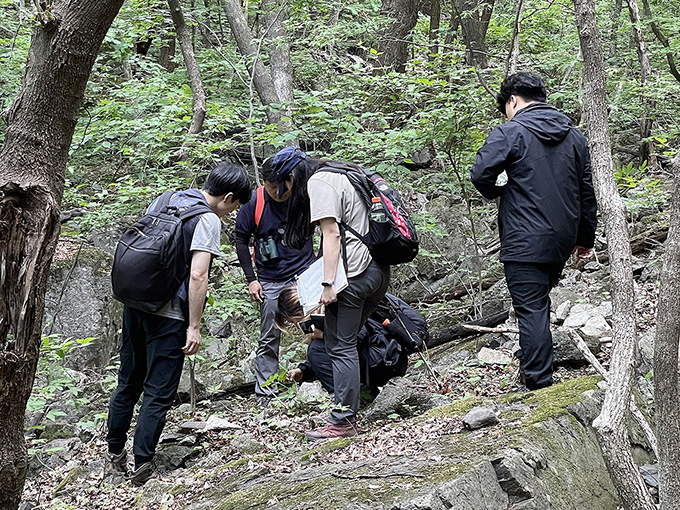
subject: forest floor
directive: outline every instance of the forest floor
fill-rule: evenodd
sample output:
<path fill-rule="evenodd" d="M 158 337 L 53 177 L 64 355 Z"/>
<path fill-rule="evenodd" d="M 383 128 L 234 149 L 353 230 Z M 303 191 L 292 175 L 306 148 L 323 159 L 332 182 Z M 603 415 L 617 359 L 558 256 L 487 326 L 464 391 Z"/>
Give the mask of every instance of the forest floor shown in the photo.
<path fill-rule="evenodd" d="M 461 416 L 433 416 L 420 419 L 405 419 L 395 414 L 384 420 L 360 422 L 361 436 L 340 448 L 320 448 L 304 439 L 304 432 L 323 424 L 331 399 L 305 400 L 290 392 L 289 396 L 276 400 L 264 409 L 258 408 L 254 398 L 233 397 L 227 400 L 199 402 L 193 414 L 187 404 L 172 408 L 168 415 L 166 433 L 176 432 L 182 423 L 188 421 L 205 421 L 212 415 L 230 422 L 228 429 L 197 434 L 194 447 L 199 453 L 185 463 L 187 467 L 157 474 L 165 490 L 177 486 L 183 487 L 169 502 L 159 504 L 158 499 L 146 500 L 140 496 L 140 490 L 127 482 L 117 485 L 107 484 L 103 478 L 103 461 L 105 449 L 105 424 L 101 424 L 93 438 L 68 455 L 66 464 L 58 467 L 43 469 L 38 475 L 28 479 L 25 488 L 22 510 L 49 509 L 84 509 L 119 510 L 123 508 L 162 509 L 182 509 L 216 487 L 230 474 L 293 472 L 318 466 L 343 463 L 382 456 L 398 455 L 416 458 L 425 454 L 428 443 L 441 436 L 460 433 L 463 429 Z M 442 393 L 442 404 L 459 402 L 470 398 L 479 402 L 519 390 L 517 361 L 505 366 L 479 363 L 474 356 L 455 362 L 439 372 L 443 389 L 439 390 L 428 376 L 423 366 L 415 367 L 418 356 L 412 356 L 408 377 L 414 376 L 433 393 Z M 637 282 L 636 298 L 637 316 L 641 334 L 654 325 L 657 285 L 653 282 L 645 283 Z M 590 366 L 560 367 L 555 372 L 556 383 L 596 373 Z M 604 343 L 598 357 L 604 366 L 608 366 L 611 343 Z M 455 346 L 443 345 L 432 351 L 433 356 L 439 351 L 453 350 Z M 245 436 L 248 447 L 244 449 L 242 440 Z M 106 405 L 106 396 L 102 396 L 102 406 Z M 271 505 L 278 503 L 274 494 Z M 29 441 L 29 448 L 39 446 Z M 498 427 L 506 426 L 502 420 Z"/>

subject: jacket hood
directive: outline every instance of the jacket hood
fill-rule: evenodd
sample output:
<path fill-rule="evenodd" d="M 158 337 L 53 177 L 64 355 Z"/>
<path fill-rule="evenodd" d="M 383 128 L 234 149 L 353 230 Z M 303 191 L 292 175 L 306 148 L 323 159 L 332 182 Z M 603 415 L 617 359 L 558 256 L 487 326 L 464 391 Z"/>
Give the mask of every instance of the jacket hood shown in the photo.
<path fill-rule="evenodd" d="M 530 104 L 516 113 L 511 122 L 515 121 L 530 131 L 542 142 L 546 144 L 555 144 L 561 142 L 568 134 L 572 126 L 571 120 L 552 106 L 545 103 L 537 103 Z"/>

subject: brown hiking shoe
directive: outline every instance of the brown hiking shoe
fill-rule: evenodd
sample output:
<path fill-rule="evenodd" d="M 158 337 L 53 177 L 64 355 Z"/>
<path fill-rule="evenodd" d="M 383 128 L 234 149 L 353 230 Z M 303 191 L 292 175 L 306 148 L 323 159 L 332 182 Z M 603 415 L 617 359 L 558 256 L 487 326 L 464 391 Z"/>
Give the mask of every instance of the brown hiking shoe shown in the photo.
<path fill-rule="evenodd" d="M 153 467 L 152 462 L 146 462 L 140 466 L 129 473 L 128 479 L 133 485 L 138 486 L 142 486 L 150 479 L 154 476 L 154 471 Z"/>
<path fill-rule="evenodd" d="M 315 430 L 305 432 L 306 438 L 311 441 L 334 438 L 340 438 L 353 437 L 358 435 L 358 431 L 355 424 L 339 425 L 331 423 L 327 423 L 327 424 Z"/>
<path fill-rule="evenodd" d="M 107 452 L 105 456 L 104 477 L 124 476 L 127 475 L 128 470 L 127 463 L 127 451 L 123 450 L 120 454 L 117 455 Z"/>

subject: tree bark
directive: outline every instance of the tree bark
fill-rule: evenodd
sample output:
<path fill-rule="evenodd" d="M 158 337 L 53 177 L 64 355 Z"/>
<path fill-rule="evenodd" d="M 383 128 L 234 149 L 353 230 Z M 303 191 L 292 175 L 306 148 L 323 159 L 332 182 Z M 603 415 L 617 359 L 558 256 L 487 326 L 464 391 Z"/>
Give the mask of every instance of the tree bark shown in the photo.
<path fill-rule="evenodd" d="M 382 66 L 387 69 L 392 69 L 398 72 L 404 72 L 409 56 L 409 43 L 411 39 L 411 33 L 417 22 L 419 7 L 419 0 L 382 0 L 381 14 L 393 19 L 386 30 L 379 44 L 379 60 Z"/>
<path fill-rule="evenodd" d="M 292 102 L 294 98 L 293 93 L 293 71 L 290 59 L 290 49 L 286 37 L 285 21 L 287 17 L 283 6 L 279 6 L 277 0 L 263 0 L 264 19 L 268 31 L 267 38 L 270 43 L 269 51 L 270 69 L 275 89 L 280 100 L 287 103 L 286 108 L 287 114 L 289 115 Z"/>
<path fill-rule="evenodd" d="M 173 60 L 176 49 L 176 39 L 174 35 L 170 35 L 163 38 L 159 52 L 159 63 L 170 73 L 174 72 L 177 66 Z"/>
<path fill-rule="evenodd" d="M 676 156 L 673 162 L 674 184 L 671 202 L 670 223 L 665 249 L 657 314 L 657 329 L 654 352 L 654 384 L 657 427 L 659 442 L 659 473 L 660 477 L 659 490 L 661 510 L 672 510 L 680 508 L 680 398 L 678 386 L 678 362 L 680 331 L 680 266 L 680 156 Z"/>
<path fill-rule="evenodd" d="M 430 0 L 430 9 L 429 40 L 430 46 L 429 50 L 431 55 L 435 55 L 439 53 L 439 33 L 441 21 L 441 0 Z"/>
<path fill-rule="evenodd" d="M 641 75 L 641 92 L 643 115 L 640 121 L 640 134 L 641 138 L 639 150 L 640 165 L 646 160 L 651 168 L 656 168 L 658 164 L 654 155 L 654 147 L 653 142 L 646 140 L 651 137 L 653 121 L 649 114 L 654 111 L 656 106 L 655 101 L 650 97 L 649 90 L 650 81 L 652 77 L 652 69 L 650 64 L 648 48 L 641 28 L 642 24 L 638 7 L 637 0 L 627 0 L 630 17 L 640 65 Z"/>
<path fill-rule="evenodd" d="M 0 508 L 13 510 L 19 506 L 28 464 L 23 429 L 25 407 L 30 394 L 38 360 L 47 276 L 59 233 L 59 205 L 63 194 L 65 170 L 69 149 L 88 79 L 104 36 L 124 0 L 55 0 L 48 10 L 37 14 L 41 25 L 34 30 L 24 77 L 19 93 L 8 109 L 5 142 L 0 154 Z"/>
<path fill-rule="evenodd" d="M 510 76 L 516 72 L 520 53 L 519 42 L 520 23 L 524 0 L 519 0 L 516 7 L 515 20 L 513 26 L 513 31 L 511 39 L 511 46 L 506 63 L 504 76 Z"/>
<path fill-rule="evenodd" d="M 224 7 L 234 38 L 241 54 L 252 62 L 250 71 L 255 89 L 263 105 L 267 106 L 276 105 L 281 103 L 272 77 L 265 67 L 259 55 L 258 46 L 253 43 L 254 37 L 248 25 L 246 15 L 242 10 L 238 0 L 224 0 Z M 273 108 L 267 108 L 268 121 L 273 124 L 279 124 L 281 117 L 281 113 Z"/>
<path fill-rule="evenodd" d="M 648 1 L 649 0 L 643 0 L 643 11 L 645 15 L 650 21 L 650 27 L 652 31 L 661 44 L 667 49 L 666 56 L 671 73 L 678 82 L 680 82 L 680 73 L 677 68 L 675 61 L 673 52 L 670 49 L 670 43 L 654 20 Z"/>
<path fill-rule="evenodd" d="M 494 0 L 452 0 L 453 11 L 461 28 L 464 42 L 467 49 L 466 56 L 466 64 L 480 68 L 485 68 L 488 66 L 487 57 L 487 48 L 485 39 L 494 5 Z"/>
<path fill-rule="evenodd" d="M 262 4 L 266 28 L 266 36 L 269 41 L 269 54 L 270 68 L 272 79 L 276 93 L 283 106 L 282 110 L 286 117 L 291 118 L 294 98 L 293 69 L 290 58 L 290 48 L 287 41 L 285 24 L 286 16 L 284 2 L 280 7 L 278 0 L 263 0 Z M 291 131 L 293 127 L 292 121 L 280 121 L 279 123 L 285 131 Z M 297 139 L 289 139 L 286 144 L 297 146 Z"/>
<path fill-rule="evenodd" d="M 632 274 L 632 258 L 627 229 L 625 208 L 618 193 L 612 167 L 611 146 L 608 121 L 606 82 L 601 43 L 596 20 L 593 0 L 574 0 L 576 22 L 584 61 L 585 93 L 593 177 L 601 214 L 604 220 L 609 252 L 613 303 L 613 346 L 607 388 L 601 413 L 593 422 L 605 461 L 624 508 L 652 510 L 655 506 L 633 460 L 627 435 L 626 420 L 629 414 L 628 404 L 631 397 L 631 385 L 634 369 L 634 357 L 636 346 L 636 332 L 634 316 L 634 290 Z"/>
<path fill-rule="evenodd" d="M 199 68 L 195 57 L 192 36 L 189 32 L 186 24 L 179 0 L 168 0 L 168 3 L 187 71 L 192 92 L 193 104 L 193 114 L 188 133 L 195 134 L 201 132 L 206 112 L 206 96 L 201 77 Z"/>

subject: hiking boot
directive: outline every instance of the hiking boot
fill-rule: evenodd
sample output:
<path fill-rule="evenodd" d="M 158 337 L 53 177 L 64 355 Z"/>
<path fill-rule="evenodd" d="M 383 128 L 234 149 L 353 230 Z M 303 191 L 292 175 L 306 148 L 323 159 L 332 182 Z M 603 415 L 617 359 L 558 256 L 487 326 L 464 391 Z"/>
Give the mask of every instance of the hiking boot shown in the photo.
<path fill-rule="evenodd" d="M 355 424 L 339 425 L 331 423 L 327 423 L 327 424 L 315 430 L 305 432 L 306 438 L 311 441 L 334 438 L 340 438 L 353 437 L 358 435 L 358 431 Z"/>
<path fill-rule="evenodd" d="M 129 474 L 128 479 L 132 484 L 136 486 L 140 486 L 144 485 L 147 481 L 153 477 L 154 473 L 152 462 L 146 462 L 134 470 Z"/>
<path fill-rule="evenodd" d="M 127 451 L 123 450 L 120 454 L 116 455 L 108 451 L 105 456 L 106 462 L 104 468 L 104 477 L 126 476 L 128 472 L 127 461 Z"/>

